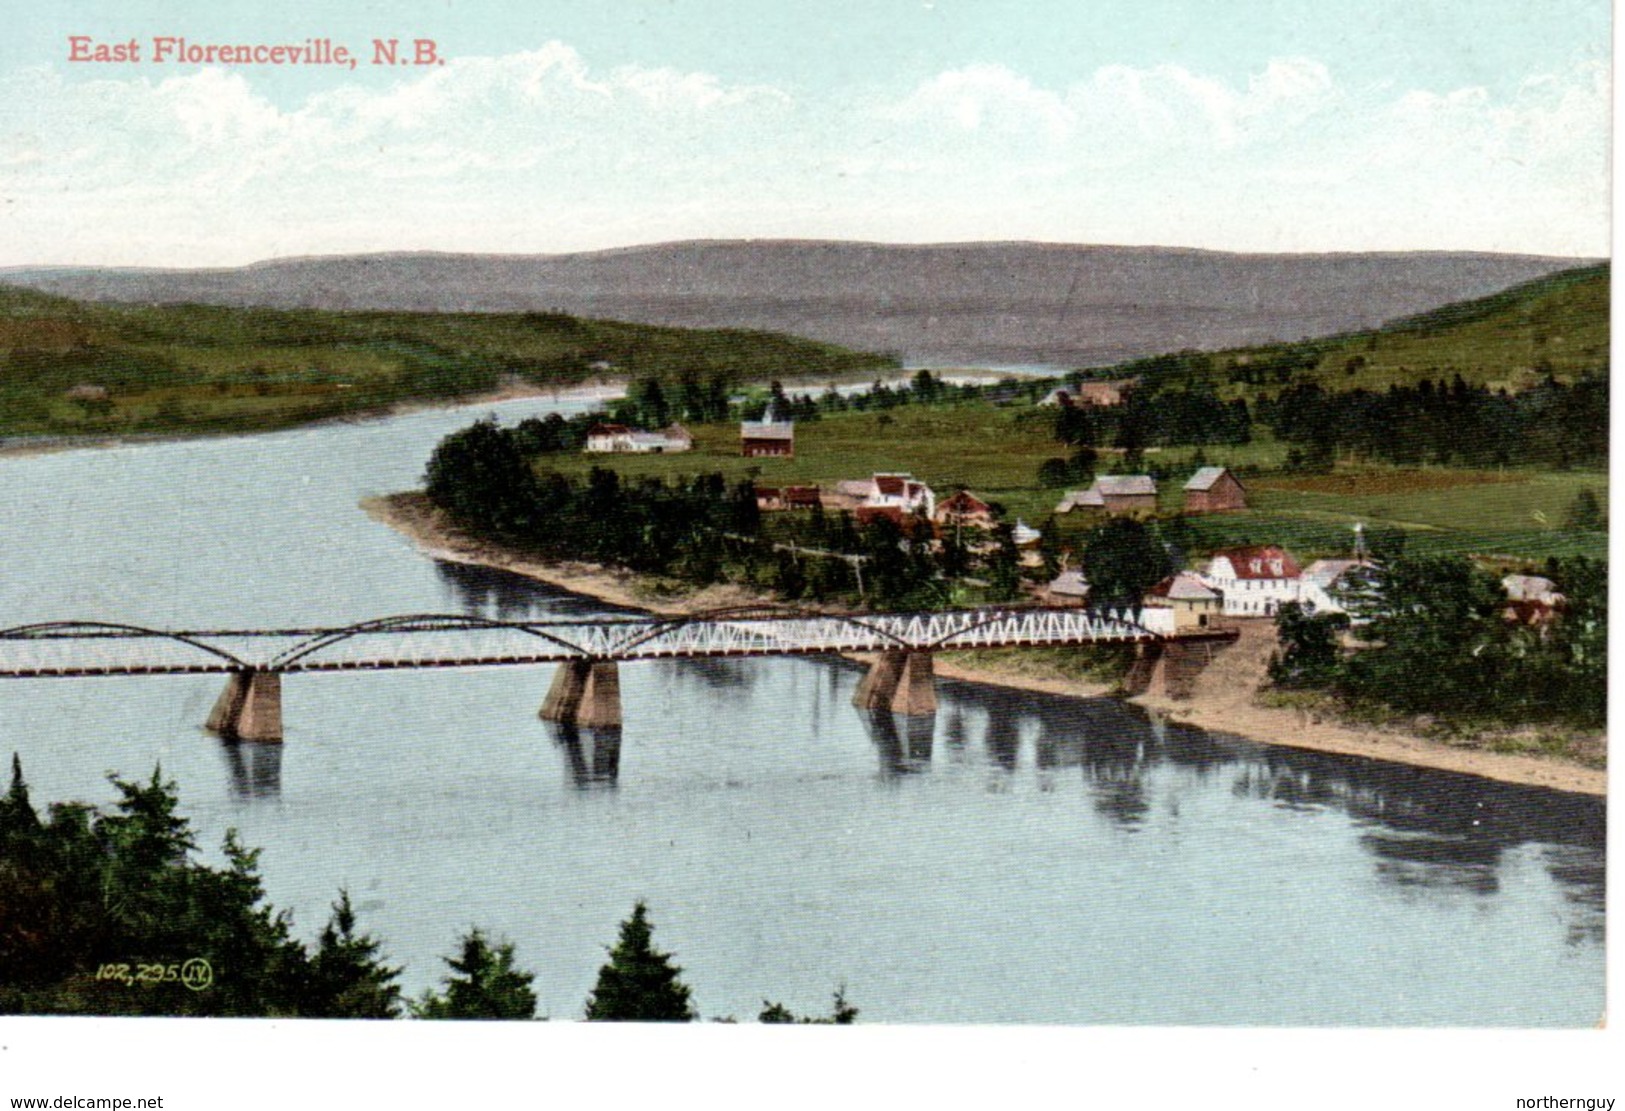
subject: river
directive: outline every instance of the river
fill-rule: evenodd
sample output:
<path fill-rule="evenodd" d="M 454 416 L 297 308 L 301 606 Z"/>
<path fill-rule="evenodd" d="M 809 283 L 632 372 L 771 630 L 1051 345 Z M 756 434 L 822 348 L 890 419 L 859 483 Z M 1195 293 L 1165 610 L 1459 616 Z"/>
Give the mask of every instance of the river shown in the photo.
<path fill-rule="evenodd" d="M 259 847 L 267 895 L 311 940 L 343 886 L 415 995 L 439 979 L 458 933 L 473 925 L 514 941 L 548 1016 L 576 1019 L 621 918 L 647 899 L 658 945 L 675 952 L 703 1016 L 753 1018 L 765 997 L 818 1013 L 841 984 L 866 1021 L 1136 1024 L 1568 1026 L 1596 1024 L 1604 1006 L 1604 802 L 1360 759 L 1287 750 L 1155 722 L 1130 706 L 941 683 L 941 711 L 925 722 L 863 717 L 849 704 L 859 670 L 835 660 L 626 664 L 621 671 L 627 723 L 619 736 L 567 737 L 535 716 L 551 677 L 548 667 L 290 676 L 285 682 L 285 745 L 226 744 L 201 729 L 222 680 L 210 677 L 0 681 L 0 748 L 19 751 L 36 800 L 111 801 L 106 772 L 143 777 L 160 761 L 211 860 L 228 826 Z M 504 573 L 433 561 L 357 509 L 360 498 L 415 486 L 436 439 L 488 410 L 512 421 L 547 407 L 536 400 L 245 437 L 0 458 L 0 626 L 73 618 L 173 627 L 333 625 L 394 614 L 453 611 L 508 616 L 605 609 Z"/>

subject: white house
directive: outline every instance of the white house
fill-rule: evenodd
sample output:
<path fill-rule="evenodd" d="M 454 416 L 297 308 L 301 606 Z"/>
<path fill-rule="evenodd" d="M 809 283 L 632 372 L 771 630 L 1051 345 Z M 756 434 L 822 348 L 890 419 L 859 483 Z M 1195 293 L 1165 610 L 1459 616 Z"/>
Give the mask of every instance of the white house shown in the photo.
<path fill-rule="evenodd" d="M 628 426 L 616 423 L 597 423 L 588 428 L 584 451 L 590 453 L 610 453 L 630 450 L 630 440 L 633 430 Z"/>
<path fill-rule="evenodd" d="M 873 476 L 872 487 L 863 504 L 870 507 L 886 507 L 899 509 L 905 513 L 931 518 L 935 516 L 936 502 L 934 492 L 924 483 L 905 473 L 878 473 Z"/>
<path fill-rule="evenodd" d="M 632 453 L 636 454 L 684 452 L 692 449 L 692 437 L 681 425 L 673 425 L 661 432 L 649 432 L 633 429 L 625 425 L 601 423 L 593 425 L 588 431 L 584 451 L 588 453 Z"/>
<path fill-rule="evenodd" d="M 1291 555 L 1277 545 L 1225 549 L 1214 554 L 1203 580 L 1223 595 L 1225 616 L 1273 616 L 1284 602 L 1305 602 L 1301 569 Z M 1331 601 L 1324 591 L 1317 587 L 1318 597 Z"/>

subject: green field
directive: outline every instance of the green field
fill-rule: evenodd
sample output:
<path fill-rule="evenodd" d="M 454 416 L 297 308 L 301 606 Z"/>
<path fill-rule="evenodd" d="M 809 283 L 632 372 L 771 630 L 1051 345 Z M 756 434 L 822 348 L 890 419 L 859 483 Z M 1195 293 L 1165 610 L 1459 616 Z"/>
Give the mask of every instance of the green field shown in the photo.
<path fill-rule="evenodd" d="M 1346 554 L 1353 543 L 1352 524 L 1405 530 L 1409 551 L 1496 556 L 1525 560 L 1575 554 L 1606 558 L 1606 533 L 1565 531 L 1564 516 L 1581 489 L 1591 489 L 1607 509 L 1607 475 L 1595 472 L 1477 471 L 1436 468 L 1406 470 L 1376 465 L 1348 466 L 1326 476 L 1293 476 L 1276 472 L 1285 451 L 1266 440 L 1234 448 L 1209 446 L 1202 451 L 1208 463 L 1237 467 L 1251 491 L 1249 511 L 1189 518 L 1203 551 L 1233 543 L 1282 543 L 1303 559 Z M 1049 517 L 1062 492 L 1036 486 L 1037 466 L 1064 451 L 1050 439 L 1050 414 L 1028 408 L 1001 408 L 979 403 L 947 407 L 905 407 L 882 413 L 837 413 L 797 426 L 795 459 L 742 459 L 737 424 L 694 426 L 695 450 L 685 454 L 644 456 L 565 454 L 540 457 L 537 468 L 579 476 L 594 466 L 608 466 L 627 476 L 675 476 L 720 471 L 731 481 L 753 476 L 766 485 L 815 484 L 829 490 L 840 479 L 865 478 L 877 471 L 907 471 L 927 482 L 942 496 L 960 486 L 1005 507 L 1008 519 L 1039 525 Z M 1194 448 L 1175 448 L 1146 454 L 1147 465 L 1167 469 L 1173 476 L 1160 484 L 1160 509 L 1169 515 L 1181 509 L 1183 484 L 1193 469 Z M 1055 526 L 1064 540 L 1079 537 L 1093 522 L 1087 515 L 1056 517 Z M 1111 454 L 1102 453 L 1102 472 L 1109 470 Z"/>
<path fill-rule="evenodd" d="M 1477 300 L 1452 304 L 1370 330 L 1319 339 L 1180 356 L 1184 365 L 1174 372 L 1173 381 L 1202 379 L 1212 383 L 1224 399 L 1276 392 L 1285 384 L 1316 382 L 1329 392 L 1363 389 L 1382 392 L 1392 385 L 1451 379 L 1458 374 L 1469 384 L 1519 391 L 1537 384 L 1547 372 L 1566 383 L 1587 372 L 1606 371 L 1609 359 L 1610 315 L 1610 265 L 1604 264 L 1560 272 Z M 1093 371 L 1103 379 L 1142 373 L 1146 360 Z M 1284 364 L 1292 367 L 1289 379 L 1278 378 L 1273 371 Z"/>
<path fill-rule="evenodd" d="M 377 409 L 394 403 L 470 397 L 511 385 L 566 386 L 594 380 L 652 377 L 676 384 L 686 376 L 727 389 L 766 379 L 817 383 L 883 373 L 895 367 L 894 360 L 791 337 L 738 330 L 690 330 L 581 319 L 553 313 L 483 314 L 287 311 L 183 305 L 137 306 L 90 304 L 0 285 L 0 434 L 101 435 L 141 432 L 254 431 Z M 106 390 L 106 397 L 73 399 L 68 392 L 85 386 Z"/>

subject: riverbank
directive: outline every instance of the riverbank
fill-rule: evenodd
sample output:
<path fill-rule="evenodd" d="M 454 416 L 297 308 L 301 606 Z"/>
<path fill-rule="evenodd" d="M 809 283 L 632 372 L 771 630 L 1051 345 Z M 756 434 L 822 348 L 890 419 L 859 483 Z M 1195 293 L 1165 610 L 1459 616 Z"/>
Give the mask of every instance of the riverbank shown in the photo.
<path fill-rule="evenodd" d="M 30 456 L 77 450 L 100 449 L 257 435 L 271 435 L 295 430 L 376 421 L 416 413 L 463 408 L 473 408 L 529 399 L 544 400 L 554 405 L 578 402 L 606 403 L 625 395 L 626 382 L 608 379 L 589 386 L 545 387 L 516 380 L 484 393 L 464 397 L 429 400 L 404 400 L 281 427 L 246 431 L 215 430 L 114 433 L 78 436 L 64 435 L 44 435 L 0 436 L 0 458 Z"/>
<path fill-rule="evenodd" d="M 1607 771 L 1561 760 L 1457 746 L 1396 728 L 1359 726 L 1332 720 L 1313 708 L 1263 705 L 1256 698 L 1274 642 L 1273 625 L 1266 621 L 1242 622 L 1242 638 L 1233 646 L 1220 652 L 1198 681 L 1192 700 L 1173 700 L 1154 692 L 1127 700 L 1175 721 L 1207 730 L 1238 735 L 1263 743 L 1375 759 L 1473 775 L 1498 781 L 1597 796 L 1606 795 Z M 499 568 L 615 605 L 644 610 L 662 616 L 679 616 L 721 607 L 774 602 L 772 596 L 735 586 L 713 586 L 697 592 L 669 591 L 629 573 L 581 563 L 556 564 L 528 558 L 460 532 L 420 491 L 366 499 L 361 506 L 374 519 L 409 537 L 425 553 L 439 559 Z M 944 678 L 1071 697 L 1110 697 L 1108 684 L 1057 676 L 1000 670 L 996 659 L 984 667 L 939 660 L 935 672 Z"/>

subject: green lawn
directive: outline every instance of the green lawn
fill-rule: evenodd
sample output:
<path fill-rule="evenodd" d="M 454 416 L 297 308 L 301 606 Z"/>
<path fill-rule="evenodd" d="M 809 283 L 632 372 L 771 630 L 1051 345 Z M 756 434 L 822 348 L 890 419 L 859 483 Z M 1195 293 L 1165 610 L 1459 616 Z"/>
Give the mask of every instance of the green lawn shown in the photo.
<path fill-rule="evenodd" d="M 1606 534 L 1568 532 L 1561 527 L 1568 507 L 1582 489 L 1590 489 L 1607 505 L 1607 476 L 1598 472 L 1480 471 L 1345 465 L 1329 476 L 1296 476 L 1279 473 L 1285 449 L 1267 438 L 1245 446 L 1202 448 L 1207 463 L 1241 468 L 1253 502 L 1250 511 L 1189 518 L 1201 552 L 1236 543 L 1282 543 L 1303 559 L 1348 553 L 1352 545 L 1354 524 L 1405 529 L 1412 552 L 1498 555 L 1530 560 L 1571 553 L 1607 558 Z M 647 456 L 551 455 L 538 460 L 538 468 L 579 476 L 595 465 L 612 467 L 625 476 L 674 476 L 719 471 L 732 481 L 752 476 L 765 484 L 817 484 L 828 490 L 840 479 L 864 478 L 877 471 L 910 471 L 943 495 L 962 485 L 1036 526 L 1049 517 L 1062 492 L 1037 487 L 1035 473 L 1044 460 L 1065 454 L 1049 435 L 1049 413 L 1029 408 L 969 403 L 945 408 L 903 407 L 883 413 L 839 413 L 798 425 L 794 459 L 746 459 L 739 456 L 737 424 L 692 426 L 696 447 L 692 453 Z M 1171 515 L 1182 506 L 1182 486 L 1195 465 L 1196 449 L 1180 447 L 1147 453 L 1147 465 L 1167 469 L 1173 477 L 1161 484 L 1160 508 Z M 1064 540 L 1074 540 L 1095 522 L 1089 516 L 1075 514 L 1056 519 L 1055 527 Z M 1102 472 L 1112 469 L 1110 453 L 1102 455 Z"/>

